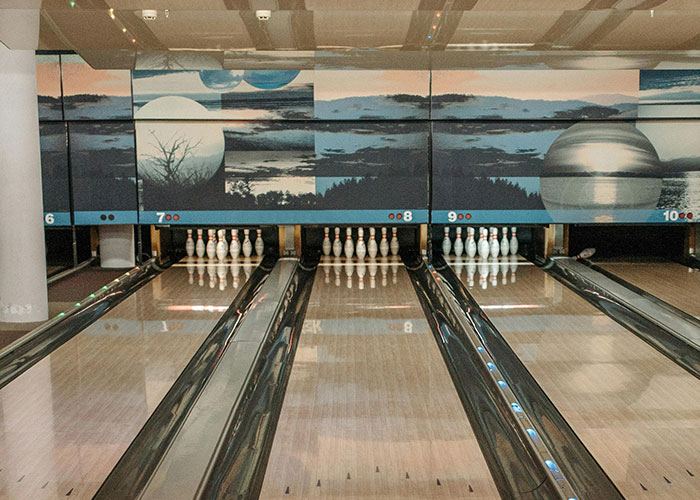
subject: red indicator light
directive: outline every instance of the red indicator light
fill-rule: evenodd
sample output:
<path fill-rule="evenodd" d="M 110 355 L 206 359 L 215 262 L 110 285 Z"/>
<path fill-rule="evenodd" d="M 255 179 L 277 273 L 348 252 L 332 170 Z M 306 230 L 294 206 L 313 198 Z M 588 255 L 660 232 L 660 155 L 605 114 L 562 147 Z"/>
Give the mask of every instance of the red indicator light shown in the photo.
<path fill-rule="evenodd" d="M 692 212 L 688 212 L 687 217 L 689 219 L 693 218 L 693 216 Z"/>
<path fill-rule="evenodd" d="M 403 214 L 400 213 L 396 214 L 396 218 L 399 219 L 403 218 L 402 217 L 402 215 Z"/>
<path fill-rule="evenodd" d="M 170 219 L 171 221 L 171 215 L 169 214 L 168 213 L 165 217 L 165 219 L 169 221 Z"/>
<path fill-rule="evenodd" d="M 685 213 L 681 213 L 683 212 L 679 213 L 679 217 L 680 219 L 684 219 L 685 217 Z"/>
<path fill-rule="evenodd" d="M 392 213 L 390 213 L 388 217 L 390 218 L 388 219 L 394 219 L 394 214 Z"/>
<path fill-rule="evenodd" d="M 467 220 L 471 219 L 472 218 L 471 214 L 467 213 L 469 214 L 465 214 L 467 215 L 465 216 Z"/>
<path fill-rule="evenodd" d="M 173 215 L 173 220 L 178 221 L 180 218 L 178 214 L 174 214 L 176 215 Z"/>
<path fill-rule="evenodd" d="M 460 213 L 460 214 L 457 215 L 458 220 L 462 220 L 464 217 L 464 215 Z"/>

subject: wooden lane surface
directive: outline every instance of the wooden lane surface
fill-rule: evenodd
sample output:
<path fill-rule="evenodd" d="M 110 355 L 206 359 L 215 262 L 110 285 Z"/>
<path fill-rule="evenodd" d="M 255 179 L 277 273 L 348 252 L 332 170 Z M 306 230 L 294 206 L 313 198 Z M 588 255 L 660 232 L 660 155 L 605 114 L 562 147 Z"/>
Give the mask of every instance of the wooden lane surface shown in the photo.
<path fill-rule="evenodd" d="M 687 267 L 677 263 L 665 261 L 635 262 L 612 261 L 595 262 L 598 266 L 614 274 L 635 286 L 651 294 L 685 312 L 700 319 L 700 270 Z"/>
<path fill-rule="evenodd" d="M 403 265 L 379 267 L 372 288 L 368 270 L 357 266 L 328 267 L 322 264 L 317 273 L 273 445 L 260 498 L 349 498 L 358 499 L 495 498 L 499 497 L 448 372 Z M 364 289 L 359 289 L 362 274 Z"/>
<path fill-rule="evenodd" d="M 229 269 L 226 288 L 220 291 L 216 265 L 211 268 L 216 279 L 214 288 L 209 287 L 210 280 L 205 265 L 203 286 L 198 286 L 197 269 L 193 271 L 194 278 L 191 285 L 187 266 L 170 268 L 122 302 L 117 307 L 45 358 L 0 391 L 0 498 L 19 499 L 69 498 L 90 499 L 236 294 Z M 241 283 L 246 279 L 241 270 L 239 279 Z"/>
<path fill-rule="evenodd" d="M 683 499 L 698 498 L 700 481 L 700 382 L 661 354 L 535 266 L 522 263 L 517 266 L 517 281 L 511 282 L 508 275 L 504 286 L 499 276 L 495 288 L 489 284 L 485 290 L 477 283 L 470 291 L 519 357 L 591 452 L 627 499 Z"/>

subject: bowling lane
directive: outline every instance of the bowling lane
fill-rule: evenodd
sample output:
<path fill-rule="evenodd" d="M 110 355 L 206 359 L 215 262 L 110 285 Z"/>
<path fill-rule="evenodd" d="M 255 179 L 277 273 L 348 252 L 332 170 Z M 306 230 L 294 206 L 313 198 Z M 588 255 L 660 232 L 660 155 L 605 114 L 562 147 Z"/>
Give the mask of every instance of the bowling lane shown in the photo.
<path fill-rule="evenodd" d="M 318 269 L 275 436 L 260 499 L 313 497 L 366 499 L 447 498 L 500 498 L 448 372 L 403 265 L 399 259 L 367 265 L 325 258 Z"/>
<path fill-rule="evenodd" d="M 674 262 L 654 260 L 646 261 L 604 261 L 596 262 L 596 265 L 613 274 L 685 312 L 700 319 L 700 301 L 698 297 L 700 293 L 700 270 L 691 268 Z"/>
<path fill-rule="evenodd" d="M 700 469 L 700 382 L 695 378 L 537 267 L 520 259 L 516 264 L 488 266 L 488 279 L 467 287 L 512 348 L 606 472 L 627 499 L 647 498 L 664 499 L 697 498 Z M 478 266 L 462 264 L 460 271 L 463 282 L 470 283 L 469 275 L 478 272 Z M 499 275 L 492 276 L 491 269 Z"/>
<path fill-rule="evenodd" d="M 5 387 L 0 393 L 0 498 L 14 499 L 73 498 L 90 499 L 239 290 L 233 286 L 234 278 L 239 289 L 258 261 L 234 266 L 191 260 L 188 264 L 176 265 L 159 275 L 112 310 Z"/>

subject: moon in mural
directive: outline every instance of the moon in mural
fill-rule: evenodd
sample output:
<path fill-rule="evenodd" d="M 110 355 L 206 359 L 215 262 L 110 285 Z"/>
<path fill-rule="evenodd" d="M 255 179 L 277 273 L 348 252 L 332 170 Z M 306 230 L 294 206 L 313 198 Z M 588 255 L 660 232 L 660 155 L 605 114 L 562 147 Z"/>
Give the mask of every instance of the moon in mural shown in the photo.
<path fill-rule="evenodd" d="M 200 70 L 199 75 L 200 79 L 205 86 L 210 89 L 221 92 L 227 92 L 232 90 L 238 86 L 243 79 L 244 71 L 209 70 Z"/>
<path fill-rule="evenodd" d="M 269 90 L 280 88 L 288 84 L 295 79 L 300 72 L 299 70 L 246 70 L 243 75 L 243 79 L 252 86 L 260 89 Z"/>
<path fill-rule="evenodd" d="M 169 96 L 156 99 L 145 105 L 140 111 L 148 116 L 169 117 L 167 118 L 186 117 L 190 120 L 186 122 L 170 121 L 136 121 L 136 134 L 139 176 L 146 178 L 164 185 L 176 185 L 183 186 L 199 184 L 211 178 L 220 167 L 224 155 L 225 143 L 221 123 L 213 121 L 191 121 L 208 117 L 208 111 L 200 104 L 190 99 L 176 96 Z"/>
<path fill-rule="evenodd" d="M 552 143 L 545 157 L 540 183 L 542 201 L 548 210 L 593 210 L 600 211 L 620 209 L 654 209 L 659 201 L 662 185 L 662 168 L 657 152 L 647 137 L 632 125 L 625 123 L 580 122 L 567 129 Z"/>

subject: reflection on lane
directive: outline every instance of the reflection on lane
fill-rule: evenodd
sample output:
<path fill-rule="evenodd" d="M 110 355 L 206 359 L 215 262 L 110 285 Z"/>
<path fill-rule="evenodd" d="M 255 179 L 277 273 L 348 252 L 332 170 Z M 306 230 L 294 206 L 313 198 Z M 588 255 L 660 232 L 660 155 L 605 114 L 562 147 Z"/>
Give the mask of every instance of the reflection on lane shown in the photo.
<path fill-rule="evenodd" d="M 45 358 L 0 391 L 0 486 L 0 496 L 13 499 L 65 498 L 91 498 L 151 413 L 237 293 L 234 288 L 191 287 L 188 283 L 188 269 L 183 265 L 165 271 L 100 319 Z"/>
<path fill-rule="evenodd" d="M 402 263 L 397 258 L 363 262 L 326 259 L 322 261 L 317 273 L 271 453 L 261 494 L 261 498 L 419 498 L 499 498 L 466 416 Z"/>
<path fill-rule="evenodd" d="M 463 275 L 462 279 L 504 337 L 626 498 L 692 498 L 696 497 L 700 470 L 700 382 L 537 267 L 524 262 L 517 266 L 517 281 L 506 286 L 487 287 L 469 286 Z"/>

